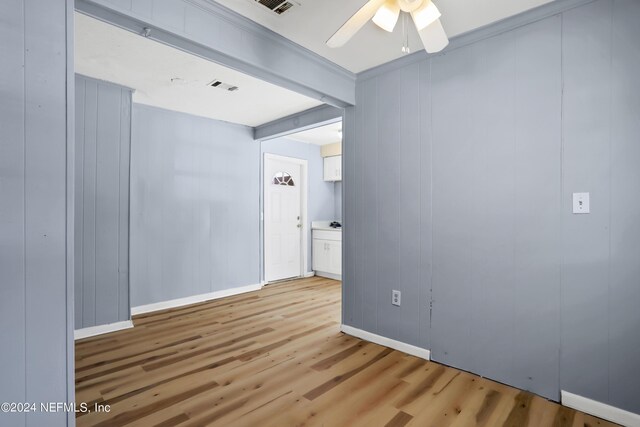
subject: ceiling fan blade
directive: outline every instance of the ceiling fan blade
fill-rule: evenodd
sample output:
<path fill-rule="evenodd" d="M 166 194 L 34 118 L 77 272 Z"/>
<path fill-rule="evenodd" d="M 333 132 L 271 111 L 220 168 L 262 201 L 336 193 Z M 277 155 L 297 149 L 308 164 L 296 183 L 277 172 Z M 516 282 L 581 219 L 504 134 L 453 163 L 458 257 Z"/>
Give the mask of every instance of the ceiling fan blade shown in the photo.
<path fill-rule="evenodd" d="M 438 19 L 423 29 L 418 32 L 425 49 L 429 53 L 434 53 L 439 52 L 447 46 L 449 42 L 448 38 L 442 25 L 440 20 Z"/>
<path fill-rule="evenodd" d="M 441 17 L 441 14 L 435 4 L 430 0 L 424 0 L 420 7 L 410 13 L 418 31 L 420 31 Z"/>
<path fill-rule="evenodd" d="M 366 4 L 355 13 L 326 43 L 329 47 L 334 48 L 343 46 L 348 41 L 370 20 L 374 17 L 379 7 L 385 3 L 385 0 L 369 0 Z"/>

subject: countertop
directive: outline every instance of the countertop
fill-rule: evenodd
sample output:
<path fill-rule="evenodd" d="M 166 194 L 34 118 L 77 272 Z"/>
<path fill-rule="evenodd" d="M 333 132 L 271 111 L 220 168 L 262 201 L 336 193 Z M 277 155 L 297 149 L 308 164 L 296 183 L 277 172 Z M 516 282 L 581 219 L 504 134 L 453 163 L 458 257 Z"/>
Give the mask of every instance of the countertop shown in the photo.
<path fill-rule="evenodd" d="M 312 230 L 316 230 L 329 231 L 341 232 L 342 230 L 341 228 L 323 227 L 312 227 Z"/>
<path fill-rule="evenodd" d="M 333 221 L 312 221 L 311 228 L 313 230 L 332 231 L 336 232 L 340 232 L 343 230 L 340 228 L 333 228 L 328 225 Z"/>

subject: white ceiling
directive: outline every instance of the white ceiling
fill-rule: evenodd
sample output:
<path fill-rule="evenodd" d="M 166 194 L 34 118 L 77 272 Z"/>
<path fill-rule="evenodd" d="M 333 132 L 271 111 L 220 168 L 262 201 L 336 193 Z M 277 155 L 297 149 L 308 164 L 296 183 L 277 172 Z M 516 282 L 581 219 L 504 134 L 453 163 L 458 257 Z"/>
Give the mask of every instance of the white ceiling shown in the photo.
<path fill-rule="evenodd" d="M 367 0 L 293 0 L 298 4 L 280 16 L 252 0 L 214 0 L 217 2 L 272 30 L 300 45 L 351 71 L 356 73 L 390 61 L 402 56 L 402 26 L 400 20 L 393 34 L 389 34 L 370 22 L 342 48 L 332 49 L 325 45 L 326 40 L 364 4 Z M 434 0 L 442 14 L 441 22 L 450 38 L 552 1 L 553 0 Z M 421 44 L 415 30 L 412 26 L 409 30 L 411 51 L 419 51 Z"/>
<path fill-rule="evenodd" d="M 78 73 L 129 87 L 136 90 L 133 96 L 134 102 L 254 127 L 282 117 L 318 106 L 321 102 L 246 75 L 184 52 L 80 14 L 76 12 L 75 57 L 75 68 Z M 231 92 L 206 86 L 215 79 L 238 86 L 240 90 Z"/>
<path fill-rule="evenodd" d="M 318 145 L 325 145 L 342 141 L 342 136 L 341 132 L 342 128 L 342 121 L 340 121 L 335 123 L 292 134 L 286 136 L 286 138 L 306 143 Z"/>

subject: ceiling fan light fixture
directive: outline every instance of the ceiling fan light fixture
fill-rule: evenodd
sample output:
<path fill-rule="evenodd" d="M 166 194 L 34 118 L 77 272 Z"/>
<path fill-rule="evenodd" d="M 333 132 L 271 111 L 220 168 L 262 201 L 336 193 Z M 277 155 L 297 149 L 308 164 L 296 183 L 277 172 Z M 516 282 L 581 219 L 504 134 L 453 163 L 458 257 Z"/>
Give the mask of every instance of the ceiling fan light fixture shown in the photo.
<path fill-rule="evenodd" d="M 425 0 L 423 4 L 417 9 L 411 12 L 412 17 L 416 27 L 419 32 L 424 29 L 433 23 L 441 17 L 441 13 L 436 6 L 431 0 Z"/>
<path fill-rule="evenodd" d="M 380 6 L 372 20 L 377 25 L 384 30 L 388 32 L 393 32 L 400 13 L 400 9 L 395 0 L 388 0 Z"/>

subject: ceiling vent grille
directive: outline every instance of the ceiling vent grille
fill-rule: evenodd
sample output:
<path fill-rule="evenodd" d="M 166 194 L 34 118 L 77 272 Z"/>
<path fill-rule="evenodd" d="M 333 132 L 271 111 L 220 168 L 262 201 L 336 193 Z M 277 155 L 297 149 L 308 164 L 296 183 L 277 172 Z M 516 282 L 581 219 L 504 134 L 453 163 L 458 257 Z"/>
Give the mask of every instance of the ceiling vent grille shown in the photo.
<path fill-rule="evenodd" d="M 231 84 L 225 83 L 217 79 L 216 79 L 211 82 L 207 84 L 207 86 L 231 92 L 239 91 L 239 87 Z"/>
<path fill-rule="evenodd" d="M 294 6 L 294 3 L 290 1 L 276 0 L 253 0 L 256 2 L 266 7 L 280 16 L 282 14 Z"/>

